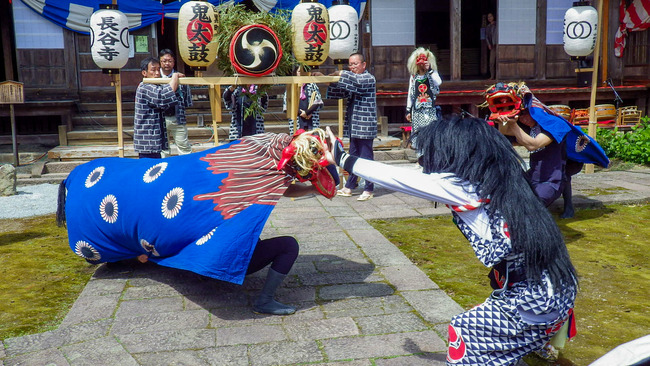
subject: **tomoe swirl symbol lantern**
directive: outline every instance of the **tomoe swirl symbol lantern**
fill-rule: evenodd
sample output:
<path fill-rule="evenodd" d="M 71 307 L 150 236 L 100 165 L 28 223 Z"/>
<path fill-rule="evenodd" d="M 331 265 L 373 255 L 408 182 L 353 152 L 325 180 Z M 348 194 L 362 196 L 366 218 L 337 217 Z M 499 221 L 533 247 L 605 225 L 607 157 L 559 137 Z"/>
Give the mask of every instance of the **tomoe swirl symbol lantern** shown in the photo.
<path fill-rule="evenodd" d="M 244 75 L 253 76 L 263 76 L 272 72 L 277 68 L 282 56 L 282 51 L 280 42 L 277 36 L 269 27 L 259 24 L 252 24 L 240 28 L 233 37 L 230 44 L 229 55 L 231 63 L 237 72 Z"/>
<path fill-rule="evenodd" d="M 325 6 L 316 0 L 302 0 L 293 10 L 291 20 L 293 31 L 293 53 L 297 60 L 309 66 L 317 66 L 322 64 L 328 57 L 330 44 L 329 33 L 329 17 L 328 12 Z"/>
<path fill-rule="evenodd" d="M 180 56 L 186 64 L 196 70 L 204 70 L 216 60 L 217 50 L 216 38 L 215 33 L 218 29 L 218 13 L 214 5 L 206 1 L 190 1 L 182 5 L 179 12 L 178 19 L 178 43 Z"/>
<path fill-rule="evenodd" d="M 125 14 L 119 11 L 117 5 L 109 4 L 101 4 L 99 10 L 93 13 L 89 19 L 90 27 L 90 43 L 92 56 L 93 60 L 97 66 L 103 69 L 104 73 L 117 73 L 127 63 L 129 55 L 128 26 L 128 20 Z"/>
<path fill-rule="evenodd" d="M 576 57 L 584 57 L 590 55 L 594 50 L 597 38 L 598 16 L 596 9 L 591 6 L 574 6 L 566 11 L 564 19 L 564 31 L 563 40 L 565 52 L 571 56 Z"/>
<path fill-rule="evenodd" d="M 347 62 L 350 55 L 358 51 L 359 42 L 358 16 L 355 9 L 351 6 L 347 0 L 335 0 L 332 7 L 328 9 L 330 25 L 330 43 L 329 56 L 333 59 L 335 63 L 340 63 Z"/>

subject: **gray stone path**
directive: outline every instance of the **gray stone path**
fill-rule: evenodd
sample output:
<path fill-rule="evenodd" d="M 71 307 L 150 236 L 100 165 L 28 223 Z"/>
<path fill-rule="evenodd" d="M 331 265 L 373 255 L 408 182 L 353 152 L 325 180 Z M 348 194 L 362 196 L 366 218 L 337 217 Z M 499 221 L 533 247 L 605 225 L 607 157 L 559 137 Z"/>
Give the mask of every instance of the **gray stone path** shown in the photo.
<path fill-rule="evenodd" d="M 359 202 L 354 198 L 336 197 L 332 200 L 313 196 L 294 199 L 283 198 L 273 212 L 264 230 L 263 237 L 294 235 L 302 246 L 300 256 L 277 296 L 278 300 L 298 306 L 298 312 L 290 316 L 265 316 L 251 312 L 251 300 L 261 287 L 265 272 L 249 276 L 242 286 L 225 283 L 191 273 L 133 261 L 110 266 L 100 266 L 59 327 L 54 331 L 3 340 L 0 350 L 0 365 L 249 365 L 253 366 L 307 364 L 334 366 L 351 366 L 444 365 L 446 330 L 450 318 L 463 310 L 394 246 L 365 221 L 371 219 L 446 214 L 449 210 L 434 203 L 378 187 L 371 201 Z M 650 170 L 578 174 L 574 180 L 574 201 L 577 208 L 620 202 L 648 202 L 650 198 Z M 562 207 L 558 201 L 552 209 Z"/>

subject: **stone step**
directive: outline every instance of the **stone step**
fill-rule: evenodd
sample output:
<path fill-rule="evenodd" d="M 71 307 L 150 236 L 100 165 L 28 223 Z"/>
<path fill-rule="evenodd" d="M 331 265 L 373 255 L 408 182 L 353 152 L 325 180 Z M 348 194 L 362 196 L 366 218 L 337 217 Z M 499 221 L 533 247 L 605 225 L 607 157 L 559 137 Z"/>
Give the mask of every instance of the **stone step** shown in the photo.
<path fill-rule="evenodd" d="M 68 177 L 68 173 L 50 173 L 48 174 L 44 174 L 39 177 L 35 177 L 20 175 L 17 176 L 17 183 L 16 181 L 17 186 L 34 185 L 47 183 L 52 184 L 59 184 Z"/>
<path fill-rule="evenodd" d="M 52 174 L 62 173 L 67 174 L 73 170 L 76 167 L 84 163 L 86 161 L 50 161 L 45 164 L 44 168 L 43 175 Z"/>

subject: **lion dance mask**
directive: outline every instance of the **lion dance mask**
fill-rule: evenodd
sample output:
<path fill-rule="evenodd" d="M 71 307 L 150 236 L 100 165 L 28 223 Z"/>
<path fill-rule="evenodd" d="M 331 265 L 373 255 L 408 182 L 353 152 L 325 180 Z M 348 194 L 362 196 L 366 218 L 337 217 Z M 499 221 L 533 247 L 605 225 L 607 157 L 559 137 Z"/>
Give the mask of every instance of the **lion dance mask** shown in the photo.
<path fill-rule="evenodd" d="M 489 117 L 490 120 L 494 120 L 499 117 L 504 116 L 512 118 L 519 114 L 524 108 L 524 95 L 531 92 L 523 82 L 517 83 L 513 82 L 507 83 L 503 83 L 499 82 L 489 87 L 485 92 L 486 100 L 486 105 L 489 109 L 491 113 Z"/>
<path fill-rule="evenodd" d="M 293 176 L 301 182 L 310 181 L 322 195 L 330 199 L 336 195 L 336 184 L 332 176 L 326 168 L 329 163 L 325 156 L 323 146 L 326 142 L 325 133 L 322 129 L 317 129 L 307 132 L 302 129 L 298 129 L 294 135 L 291 143 L 283 150 L 281 159 L 278 164 L 278 170 L 284 170 L 289 174 Z"/>

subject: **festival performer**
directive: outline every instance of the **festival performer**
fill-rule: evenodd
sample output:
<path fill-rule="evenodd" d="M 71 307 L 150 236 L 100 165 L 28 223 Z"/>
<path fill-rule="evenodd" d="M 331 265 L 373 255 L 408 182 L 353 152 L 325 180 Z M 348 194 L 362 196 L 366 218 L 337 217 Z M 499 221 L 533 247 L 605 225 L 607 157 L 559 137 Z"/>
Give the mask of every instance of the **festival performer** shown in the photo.
<path fill-rule="evenodd" d="M 320 91 L 316 83 L 306 83 L 304 84 L 300 84 L 300 90 L 298 104 L 297 124 L 298 128 L 308 131 L 320 127 L 320 122 L 319 111 L 324 105 Z M 287 92 L 285 91 L 283 98 L 283 112 L 286 112 L 288 107 L 287 102 Z M 292 117 L 289 121 L 289 129 L 290 133 L 293 133 L 294 125 L 294 121 Z M 301 76 L 302 72 L 299 66 L 295 68 L 294 74 L 297 76 Z"/>
<path fill-rule="evenodd" d="M 450 208 L 454 222 L 470 243 L 478 259 L 487 267 L 491 267 L 490 275 L 493 292 L 481 305 L 453 317 L 449 329 L 449 345 L 447 360 L 448 365 L 513 365 L 526 354 L 541 349 L 572 315 L 578 280 L 559 229 L 552 217 L 533 192 L 524 175 L 521 159 L 506 138 L 482 119 L 452 117 L 430 124 L 419 132 L 418 149 L 422 156 L 423 172 L 359 158 L 347 154 L 337 142 L 327 157 L 349 172 L 373 181 L 387 188 L 445 204 Z M 336 141 L 331 133 L 330 141 Z"/>
<path fill-rule="evenodd" d="M 594 139 L 584 134 L 580 128 L 576 127 L 550 109 L 536 98 L 524 82 L 498 83 L 485 90 L 486 105 L 491 111 L 490 119 L 499 125 L 501 131 L 508 136 L 514 144 L 524 146 L 530 153 L 528 176 L 537 194 L 547 208 L 562 194 L 564 202 L 564 210 L 560 217 L 567 218 L 575 216 L 572 201 L 571 177 L 581 171 L 583 163 L 593 163 L 606 168 L 609 164 L 609 160 L 603 150 Z"/>
<path fill-rule="evenodd" d="M 435 104 L 436 98 L 440 91 L 440 87 L 442 80 L 438 73 L 436 59 L 432 52 L 420 46 L 410 55 L 407 64 L 408 69 L 410 73 L 408 94 L 406 112 L 406 118 L 408 122 L 412 123 L 412 136 L 416 135 L 417 131 L 428 124 L 438 120 L 438 112 Z M 417 148 L 416 138 L 411 138 L 411 147 Z"/>
<path fill-rule="evenodd" d="M 265 93 L 262 95 L 257 96 L 258 85 L 253 85 L 239 86 L 231 85 L 224 90 L 222 98 L 227 109 L 231 111 L 231 122 L 229 132 L 229 140 L 232 141 L 241 137 L 264 133 L 264 118 L 263 113 L 268 109 L 268 95 Z"/>
<path fill-rule="evenodd" d="M 324 166 L 330 163 L 322 156 L 325 135 L 323 129 L 310 132 L 299 131 L 293 138 L 288 135 L 268 133 L 246 137 L 202 152 L 166 158 L 162 160 L 107 158 L 97 159 L 75 168 L 60 186 L 57 219 L 60 225 L 67 221 L 70 248 L 77 254 L 91 263 L 113 262 L 137 257 L 142 261 L 150 260 L 160 265 L 190 271 L 220 280 L 242 284 L 245 276 L 271 264 L 263 290 L 253 304 L 253 310 L 260 313 L 283 315 L 294 313 L 296 308 L 274 301 L 273 295 L 291 268 L 298 254 L 297 242 L 291 236 L 259 240 L 266 221 L 281 196 L 297 197 L 309 193 L 318 192 L 331 199 L 336 195 L 336 185 Z M 308 181 L 311 185 L 301 184 Z"/>

